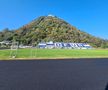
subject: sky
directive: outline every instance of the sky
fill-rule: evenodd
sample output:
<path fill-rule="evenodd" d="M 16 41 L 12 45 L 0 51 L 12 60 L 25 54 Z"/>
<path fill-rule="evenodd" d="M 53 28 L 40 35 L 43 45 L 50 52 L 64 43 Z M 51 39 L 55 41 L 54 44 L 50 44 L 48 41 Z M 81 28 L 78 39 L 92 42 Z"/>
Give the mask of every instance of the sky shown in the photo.
<path fill-rule="evenodd" d="M 108 0 L 0 0 L 0 30 L 1 32 L 4 28 L 15 29 L 16 29 L 26 24 L 39 17 L 40 16 L 45 16 L 49 14 L 55 15 L 56 16 L 62 19 L 63 19 L 72 25 L 76 27 L 81 30 L 100 38 L 108 39 Z"/>

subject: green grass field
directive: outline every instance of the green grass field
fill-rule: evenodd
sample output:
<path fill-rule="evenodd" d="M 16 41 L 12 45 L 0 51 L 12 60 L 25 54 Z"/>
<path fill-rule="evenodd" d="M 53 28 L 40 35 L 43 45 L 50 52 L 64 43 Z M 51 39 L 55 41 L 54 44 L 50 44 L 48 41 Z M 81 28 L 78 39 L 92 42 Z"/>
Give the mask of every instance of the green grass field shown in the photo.
<path fill-rule="evenodd" d="M 17 52 L 16 60 L 17 59 L 48 59 L 53 58 L 51 59 L 62 58 L 108 58 L 108 50 L 106 49 L 107 50 L 101 49 L 86 50 L 81 50 L 67 49 L 19 49 Z M 10 54 L 11 50 L 0 50 L 0 60 L 11 59 L 13 58 L 10 58 Z"/>

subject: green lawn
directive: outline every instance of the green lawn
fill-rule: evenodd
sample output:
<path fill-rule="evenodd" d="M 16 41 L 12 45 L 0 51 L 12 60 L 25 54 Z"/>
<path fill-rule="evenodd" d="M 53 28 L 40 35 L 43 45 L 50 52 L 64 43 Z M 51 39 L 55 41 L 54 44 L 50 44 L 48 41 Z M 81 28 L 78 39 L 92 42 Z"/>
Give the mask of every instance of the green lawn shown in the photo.
<path fill-rule="evenodd" d="M 17 58 L 22 59 L 31 59 L 31 58 L 35 59 L 33 58 L 37 59 L 42 58 L 47 58 L 45 59 L 50 58 L 54 58 L 52 59 L 59 58 L 108 58 L 108 50 L 101 49 L 87 50 L 81 50 L 67 49 L 19 49 L 17 52 L 16 60 Z M 1 61 L 3 59 L 11 59 L 10 56 L 11 50 L 0 50 L 0 57 Z"/>

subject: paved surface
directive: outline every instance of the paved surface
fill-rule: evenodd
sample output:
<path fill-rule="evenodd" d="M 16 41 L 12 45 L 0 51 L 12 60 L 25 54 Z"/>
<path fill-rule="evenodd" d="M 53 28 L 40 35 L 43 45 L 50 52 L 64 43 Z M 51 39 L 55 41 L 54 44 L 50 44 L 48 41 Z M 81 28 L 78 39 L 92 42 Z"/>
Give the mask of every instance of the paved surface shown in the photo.
<path fill-rule="evenodd" d="M 80 59 L 76 60 L 45 60 L 39 61 L 41 60 L 21 61 L 0 61 L 0 90 L 105 90 L 106 85 L 108 82 L 108 59 Z"/>

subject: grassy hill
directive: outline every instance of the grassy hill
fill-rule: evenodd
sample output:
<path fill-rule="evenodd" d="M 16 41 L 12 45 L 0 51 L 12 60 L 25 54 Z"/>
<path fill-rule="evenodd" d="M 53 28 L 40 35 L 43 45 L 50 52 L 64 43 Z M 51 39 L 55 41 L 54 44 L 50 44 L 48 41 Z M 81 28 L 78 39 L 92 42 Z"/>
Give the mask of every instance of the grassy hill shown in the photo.
<path fill-rule="evenodd" d="M 65 21 L 55 16 L 42 16 L 38 18 L 27 24 L 16 30 L 11 31 L 7 29 L 5 29 L 1 32 L 0 33 L 0 41 L 4 40 L 8 40 L 12 41 L 13 39 L 19 41 L 20 43 L 27 44 L 36 44 L 42 41 L 48 41 L 65 42 L 69 42 L 84 43 L 88 43 L 94 47 L 98 47 L 107 48 L 108 46 L 108 41 L 100 38 L 98 38 L 87 33 L 82 31 L 71 25 Z"/>

